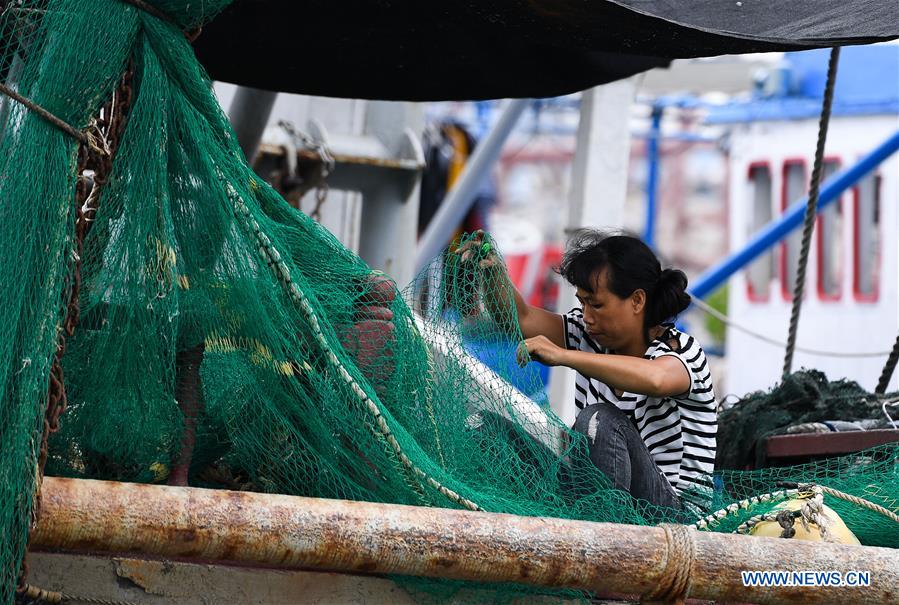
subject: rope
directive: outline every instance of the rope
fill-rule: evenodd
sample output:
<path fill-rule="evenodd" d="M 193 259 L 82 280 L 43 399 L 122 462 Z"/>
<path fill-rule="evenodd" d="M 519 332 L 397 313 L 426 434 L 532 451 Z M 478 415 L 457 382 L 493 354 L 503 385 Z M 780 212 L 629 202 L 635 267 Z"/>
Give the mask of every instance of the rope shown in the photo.
<path fill-rule="evenodd" d="M 823 489 L 818 486 L 812 486 L 814 496 L 806 499 L 799 510 L 792 511 L 788 510 L 782 510 L 775 513 L 769 512 L 754 516 L 742 523 L 733 533 L 748 534 L 761 522 L 775 522 L 783 529 L 779 537 L 787 539 L 793 538 L 796 532 L 795 527 L 795 520 L 799 519 L 806 531 L 810 531 L 810 524 L 817 526 L 822 539 L 830 542 L 834 539 L 829 532 L 830 518 L 824 513 L 823 496 Z"/>
<path fill-rule="evenodd" d="M 0 93 L 1 93 L 18 102 L 60 130 L 84 144 L 89 146 L 90 142 L 88 135 L 80 131 L 39 105 L 30 100 L 3 84 L 0 84 Z"/>
<path fill-rule="evenodd" d="M 263 233 L 259 224 L 252 216 L 249 209 L 242 200 L 236 198 L 235 203 L 237 211 L 245 225 L 257 242 L 259 251 L 274 274 L 293 300 L 298 305 L 310 327 L 319 346 L 340 377 L 347 385 L 375 420 L 375 430 L 385 439 L 401 464 L 419 480 L 422 480 L 449 500 L 472 511 L 484 511 L 481 507 L 443 485 L 422 470 L 406 455 L 380 411 L 379 402 L 371 398 L 347 370 L 330 347 L 325 336 L 322 332 L 317 315 L 297 283 L 292 280 L 289 268 L 267 235 Z"/>
<path fill-rule="evenodd" d="M 894 429 L 899 429 L 899 427 L 887 410 L 887 407 L 890 407 L 899 405 L 899 400 L 885 400 L 882 405 L 882 411 Z"/>
<path fill-rule="evenodd" d="M 794 511 L 782 510 L 776 514 L 766 513 L 754 516 L 749 519 L 740 525 L 733 533 L 747 535 L 760 523 L 765 522 L 775 522 L 783 529 L 779 538 L 792 538 L 795 534 L 795 518 L 801 516 L 801 511 Z"/>
<path fill-rule="evenodd" d="M 95 605 L 139 605 L 129 601 L 112 600 L 89 597 L 73 595 L 61 592 L 46 590 L 30 584 L 26 584 L 22 593 L 22 597 L 32 602 L 40 602 L 52 604 L 58 604 L 73 601 L 88 603 Z"/>
<path fill-rule="evenodd" d="M 816 486 L 816 490 L 815 497 L 805 502 L 800 510 L 800 521 L 807 532 L 810 528 L 810 524 L 815 524 L 818 528 L 822 539 L 826 541 L 834 541 L 834 537 L 829 533 L 830 519 L 824 511 L 822 488 Z"/>
<path fill-rule="evenodd" d="M 691 580 L 691 575 L 695 560 L 696 548 L 691 528 L 683 525 L 669 524 L 662 524 L 667 543 L 666 562 L 657 587 L 641 597 L 641 602 L 683 603 L 689 591 Z"/>
<path fill-rule="evenodd" d="M 899 524 L 899 515 L 882 506 L 876 504 L 868 500 L 831 488 L 823 486 L 819 486 L 823 493 L 839 498 L 863 507 L 880 514 L 888 518 Z"/>
<path fill-rule="evenodd" d="M 757 504 L 782 500 L 798 496 L 805 497 L 812 494 L 816 498 L 822 494 L 827 494 L 834 497 L 842 499 L 880 514 L 894 521 L 899 523 L 899 515 L 884 507 L 862 498 L 828 487 L 814 484 L 810 485 L 799 485 L 795 483 L 781 482 L 787 489 L 764 494 L 736 502 L 697 521 L 690 527 L 700 530 L 708 530 L 711 526 L 716 525 L 722 520 L 740 510 L 745 510 Z M 773 515 L 769 512 L 751 517 L 740 525 L 734 533 L 747 533 L 758 523 L 764 521 L 779 521 L 777 515 Z M 819 508 L 797 511 L 803 515 L 803 521 L 810 520 L 824 529 L 821 524 L 814 520 L 815 515 L 823 514 Z"/>
<path fill-rule="evenodd" d="M 892 350 L 883 369 L 875 391 L 878 394 L 884 394 L 887 388 L 893 373 L 899 360 L 899 337 L 897 337 Z"/>
<path fill-rule="evenodd" d="M 812 234 L 814 227 L 823 163 L 824 150 L 831 111 L 840 47 L 834 47 L 831 51 L 822 110 L 819 122 L 818 138 L 811 181 L 802 234 L 802 242 L 793 296 L 793 303 L 782 378 L 787 378 L 791 372 L 803 295 Z"/>
<path fill-rule="evenodd" d="M 66 593 L 62 593 L 63 602 L 72 601 L 76 601 L 88 603 L 95 605 L 139 605 L 139 604 L 129 601 L 110 600 L 104 599 L 80 596 L 74 596 Z"/>
<path fill-rule="evenodd" d="M 50 591 L 28 584 L 22 586 L 21 596 L 25 599 L 32 601 L 51 603 L 61 603 L 63 599 L 62 593 L 53 591 Z"/>
<path fill-rule="evenodd" d="M 747 510 L 753 506 L 763 503 L 774 502 L 787 499 L 808 491 L 797 488 L 793 488 L 757 495 L 731 504 L 724 508 L 710 514 L 693 524 L 692 527 L 698 530 L 708 530 L 712 526 L 716 525 L 722 520 L 729 516 L 734 514 L 740 510 Z"/>
<path fill-rule="evenodd" d="M 720 312 L 706 303 L 702 300 L 694 297 L 692 303 L 701 310 L 730 326 L 746 334 L 764 342 L 783 348 L 787 346 L 785 342 L 764 335 L 738 323 L 725 314 Z M 843 358 L 865 358 L 882 357 L 888 354 L 888 351 L 874 352 L 863 352 L 859 353 L 849 352 L 828 351 L 796 346 L 795 345 L 794 350 L 813 355 Z M 899 340 L 897 340 L 897 348 L 894 349 L 899 357 Z"/>

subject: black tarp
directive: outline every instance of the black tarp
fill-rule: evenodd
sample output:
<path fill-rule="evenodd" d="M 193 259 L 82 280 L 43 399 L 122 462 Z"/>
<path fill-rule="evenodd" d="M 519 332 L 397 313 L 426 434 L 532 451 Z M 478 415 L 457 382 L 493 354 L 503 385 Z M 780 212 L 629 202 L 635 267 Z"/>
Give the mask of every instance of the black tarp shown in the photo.
<path fill-rule="evenodd" d="M 623 78 L 680 58 L 870 43 L 899 37 L 899 0 L 443 0 L 237 0 L 209 25 L 194 44 L 199 58 L 214 79 L 272 90 L 352 98 L 435 100 L 557 96 Z"/>

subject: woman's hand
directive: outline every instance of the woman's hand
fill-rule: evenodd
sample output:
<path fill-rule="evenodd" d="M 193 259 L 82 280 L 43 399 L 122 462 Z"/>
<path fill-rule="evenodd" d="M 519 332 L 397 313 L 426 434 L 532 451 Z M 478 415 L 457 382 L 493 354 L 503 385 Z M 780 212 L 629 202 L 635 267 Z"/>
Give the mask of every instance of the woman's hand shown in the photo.
<path fill-rule="evenodd" d="M 486 269 L 505 268 L 492 244 L 486 240 L 486 235 L 483 230 L 477 230 L 462 244 L 454 250 L 455 254 L 459 255 L 459 260 L 462 265 L 472 262 L 477 262 L 479 268 Z"/>
<path fill-rule="evenodd" d="M 548 338 L 542 335 L 526 339 L 520 343 L 517 353 L 517 361 L 522 368 L 530 361 L 537 361 L 548 366 L 566 365 L 564 360 L 567 350 L 560 347 L 555 344 Z"/>

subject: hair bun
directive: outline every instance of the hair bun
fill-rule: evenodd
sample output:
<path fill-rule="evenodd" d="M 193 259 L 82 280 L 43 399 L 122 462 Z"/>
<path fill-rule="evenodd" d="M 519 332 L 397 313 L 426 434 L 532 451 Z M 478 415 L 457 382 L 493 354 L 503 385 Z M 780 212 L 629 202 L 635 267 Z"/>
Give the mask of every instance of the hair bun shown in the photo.
<path fill-rule="evenodd" d="M 659 276 L 654 295 L 654 317 L 659 321 L 675 318 L 680 313 L 688 308 L 691 303 L 691 297 L 686 291 L 688 281 L 684 272 L 677 269 L 664 269 Z"/>
<path fill-rule="evenodd" d="M 658 288 L 673 288 L 682 291 L 686 290 L 688 281 L 686 276 L 682 270 L 668 268 L 661 271 L 658 282 Z"/>

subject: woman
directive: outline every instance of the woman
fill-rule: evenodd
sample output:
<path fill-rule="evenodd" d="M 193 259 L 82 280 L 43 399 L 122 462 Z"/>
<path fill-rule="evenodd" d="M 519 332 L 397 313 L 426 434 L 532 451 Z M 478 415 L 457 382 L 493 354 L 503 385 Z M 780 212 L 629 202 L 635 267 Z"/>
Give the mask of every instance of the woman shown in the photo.
<path fill-rule="evenodd" d="M 680 508 L 689 501 L 701 506 L 710 488 L 716 447 L 717 408 L 707 359 L 695 338 L 676 329 L 670 321 L 690 305 L 686 277 L 681 270 L 663 269 L 652 250 L 636 237 L 585 230 L 573 236 L 558 272 L 575 287 L 580 307 L 561 315 L 527 304 L 513 287 L 518 322 L 524 338 L 520 361 L 535 360 L 550 366 L 564 365 L 577 371 L 575 403 L 579 410 L 573 429 L 587 436 L 592 462 L 620 489 L 656 505 Z M 477 259 L 483 237 L 479 234 L 459 249 L 463 263 Z M 488 272 L 506 270 L 495 253 L 490 252 L 479 263 Z M 494 301 L 499 312 L 503 296 Z"/>

